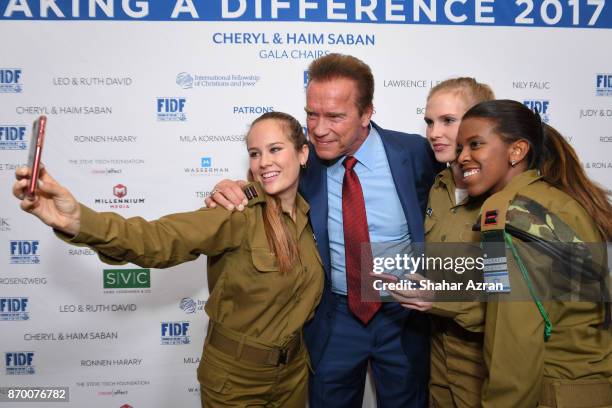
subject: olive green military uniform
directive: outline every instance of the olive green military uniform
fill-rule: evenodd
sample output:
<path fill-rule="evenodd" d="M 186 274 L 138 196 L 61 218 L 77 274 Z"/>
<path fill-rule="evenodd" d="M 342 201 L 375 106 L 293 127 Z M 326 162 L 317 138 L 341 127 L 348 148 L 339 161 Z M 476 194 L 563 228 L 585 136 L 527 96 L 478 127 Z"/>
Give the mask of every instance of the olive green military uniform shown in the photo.
<path fill-rule="evenodd" d="M 482 404 L 484 408 L 515 407 L 542 407 L 591 408 L 612 406 L 612 346 L 610 330 L 604 327 L 604 308 L 602 303 L 541 299 L 543 311 L 538 309 L 535 300 L 515 301 L 504 301 L 510 294 L 497 293 L 490 295 L 486 308 L 484 354 L 488 375 L 483 387 Z M 483 205 L 483 231 L 508 228 L 507 225 L 526 231 L 548 242 L 553 239 L 564 242 L 601 242 L 601 237 L 593 220 L 574 199 L 541 179 L 535 171 L 528 171 L 516 177 L 501 191 L 489 197 Z M 511 295 L 531 292 L 517 262 L 526 252 L 525 248 L 517 257 L 507 251 Z M 528 278 L 536 283 L 553 273 L 561 273 L 552 267 L 552 258 L 549 263 L 525 263 Z M 552 326 L 549 339 L 545 340 L 545 313 Z M 519 249 L 526 247 L 517 238 L 511 238 Z M 545 208 L 545 214 L 537 214 L 529 208 Z M 497 214 L 485 224 L 485 217 Z"/>
<path fill-rule="evenodd" d="M 198 372 L 203 407 L 222 407 L 264 406 L 269 407 L 300 407 L 306 404 L 308 376 L 308 356 L 302 341 L 301 330 L 305 322 L 311 318 L 321 296 L 324 274 L 308 218 L 308 204 L 298 194 L 296 221 L 285 213 L 284 220 L 291 233 L 295 234 L 299 248 L 299 261 L 290 273 L 280 274 L 275 254 L 270 250 L 264 228 L 263 213 L 265 201 L 264 193 L 259 185 L 253 184 L 257 192 L 243 212 L 231 212 L 218 208 L 168 215 L 150 223 L 139 217 L 126 219 L 114 213 L 97 213 L 82 205 L 80 233 L 69 242 L 88 245 L 96 250 L 103 261 L 109 263 L 129 262 L 145 267 L 164 268 L 195 259 L 202 254 L 208 255 L 208 282 L 210 293 L 205 309 L 210 319 L 208 334 Z"/>
<path fill-rule="evenodd" d="M 436 302 L 429 312 L 432 316 L 430 405 L 435 408 L 460 407 L 480 407 L 481 388 L 486 374 L 482 351 L 483 343 L 484 303 L 463 301 L 461 302 Z M 480 241 L 480 233 L 471 230 L 478 219 L 482 200 L 467 199 L 459 204 L 455 203 L 455 186 L 450 168 L 446 169 L 438 174 L 430 192 L 428 208 L 425 220 L 426 242 L 431 243 L 467 243 Z"/>

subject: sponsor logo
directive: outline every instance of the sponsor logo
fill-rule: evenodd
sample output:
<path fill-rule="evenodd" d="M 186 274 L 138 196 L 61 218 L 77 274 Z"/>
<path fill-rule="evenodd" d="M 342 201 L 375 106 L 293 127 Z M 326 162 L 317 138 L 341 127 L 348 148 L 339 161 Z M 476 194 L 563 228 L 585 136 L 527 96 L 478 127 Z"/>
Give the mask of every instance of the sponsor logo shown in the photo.
<path fill-rule="evenodd" d="M 109 204 L 109 207 L 113 209 L 129 208 L 134 204 L 145 204 L 145 198 L 125 198 L 128 194 L 128 187 L 120 183 L 113 186 L 112 193 L 115 198 L 96 198 L 94 201 L 95 204 Z"/>
<path fill-rule="evenodd" d="M 109 143 L 133 143 L 137 142 L 137 136 L 123 135 L 109 135 L 105 136 L 97 135 L 91 135 L 87 136 L 83 135 L 78 135 L 73 137 L 73 143 L 100 143 L 104 144 Z"/>
<path fill-rule="evenodd" d="M 612 143 L 612 136 L 601 136 L 599 139 L 600 142 L 605 143 Z"/>
<path fill-rule="evenodd" d="M 612 74 L 608 73 L 609 74 L 596 74 L 596 96 L 612 96 Z"/>
<path fill-rule="evenodd" d="M 588 169 L 595 169 L 599 170 L 606 169 L 612 169 L 612 162 L 609 162 L 599 161 L 597 162 L 586 162 L 585 164 L 585 168 Z"/>
<path fill-rule="evenodd" d="M 97 380 L 79 381 L 75 382 L 76 387 L 91 388 L 127 387 L 146 386 L 150 386 L 150 381 L 145 379 L 118 379 L 116 380 Z M 106 390 L 98 391 L 98 395 L 103 396 L 126 395 L 129 393 L 124 389 L 118 389 L 112 390 Z M 120 407 L 123 408 L 132 408 L 130 404 L 125 404 Z"/>
<path fill-rule="evenodd" d="M 46 116 L 55 115 L 108 115 L 112 114 L 112 107 L 108 106 L 17 106 L 15 110 L 17 114 L 38 115 L 48 115 Z"/>
<path fill-rule="evenodd" d="M 43 277 L 44 278 L 34 277 L 0 277 L 0 285 L 47 285 L 47 278 Z"/>
<path fill-rule="evenodd" d="M 216 176 L 220 175 L 224 175 L 230 172 L 228 167 L 213 166 L 213 157 L 200 157 L 200 166 L 198 167 L 184 168 L 184 172 L 193 175 Z"/>
<path fill-rule="evenodd" d="M 59 312 L 62 313 L 76 313 L 74 312 L 83 313 L 110 312 L 133 312 L 137 310 L 137 304 L 77 304 L 79 305 L 71 304 L 66 304 L 64 305 L 59 305 Z"/>
<path fill-rule="evenodd" d="M 5 359 L 6 375 L 30 375 L 35 374 L 35 367 L 33 363 L 35 353 L 31 351 L 21 351 L 17 352 L 5 352 Z"/>
<path fill-rule="evenodd" d="M 118 184 L 113 187 L 113 195 L 119 198 L 122 198 L 127 195 L 127 188 L 125 185 L 121 184 Z"/>
<path fill-rule="evenodd" d="M 586 118 L 611 118 L 612 116 L 612 109 L 590 108 L 586 109 L 581 109 L 579 115 L 579 119 Z"/>
<path fill-rule="evenodd" d="M 308 70 L 304 70 L 303 73 L 303 84 L 304 88 L 307 88 L 309 79 L 309 74 Z"/>
<path fill-rule="evenodd" d="M 104 293 L 150 293 L 151 282 L 150 279 L 150 269 L 104 269 L 103 271 L 104 289 L 109 289 Z"/>
<path fill-rule="evenodd" d="M 179 322 L 161 322 L 161 345 L 181 345 L 190 343 L 190 336 L 186 333 L 188 333 L 190 322 L 181 321 Z"/>
<path fill-rule="evenodd" d="M 181 299 L 179 303 L 179 308 L 187 314 L 194 314 L 198 311 L 203 311 L 205 306 L 206 302 L 202 300 L 196 299 L 195 300 L 189 297 Z"/>
<path fill-rule="evenodd" d="M 22 85 L 20 82 L 22 74 L 22 70 L 15 68 L 0 68 L 0 93 L 21 93 L 23 89 Z"/>
<path fill-rule="evenodd" d="M 511 86 L 515 89 L 526 89 L 547 90 L 551 90 L 551 83 L 547 81 L 513 81 Z"/>
<path fill-rule="evenodd" d="M 132 77 L 76 77 L 57 77 L 53 78 L 52 83 L 55 86 L 74 86 L 72 87 L 83 86 L 87 87 L 96 86 L 126 87 L 132 85 L 133 81 Z"/>
<path fill-rule="evenodd" d="M 195 396 L 199 396 L 200 394 L 200 389 L 199 385 L 195 385 L 197 386 L 191 386 L 187 387 L 187 393 L 192 394 Z"/>
<path fill-rule="evenodd" d="M 183 358 L 183 363 L 187 365 L 188 364 L 199 364 L 201 359 L 201 357 L 199 356 L 189 356 Z"/>
<path fill-rule="evenodd" d="M 38 254 L 39 246 L 39 240 L 11 240 L 10 243 L 10 264 L 36 264 L 40 263 L 40 259 Z"/>
<path fill-rule="evenodd" d="M 25 333 L 23 337 L 25 341 L 91 341 L 95 340 L 97 341 L 118 340 L 118 332 L 56 332 L 58 333 L 51 332 L 49 333 Z"/>
<path fill-rule="evenodd" d="M 96 255 L 96 252 L 88 248 L 69 248 L 67 251 L 68 255 L 73 256 L 81 256 L 85 255 L 88 256 Z"/>
<path fill-rule="evenodd" d="M 233 114 L 254 114 L 261 115 L 261 114 L 274 111 L 274 108 L 271 106 L 233 106 Z"/>
<path fill-rule="evenodd" d="M 387 88 L 431 88 L 436 85 L 439 81 L 428 80 L 420 79 L 385 79 L 383 82 L 383 86 Z"/>
<path fill-rule="evenodd" d="M 533 111 L 539 113 L 543 123 L 548 123 L 550 120 L 549 110 L 550 106 L 550 100 L 533 99 L 528 100 L 523 100 L 523 104 Z"/>
<path fill-rule="evenodd" d="M 159 97 L 156 99 L 157 119 L 159 121 L 186 121 L 187 117 L 185 112 L 186 98 L 182 97 Z"/>
<path fill-rule="evenodd" d="M 11 227 L 9 222 L 9 218 L 4 218 L 0 217 L 0 232 L 7 232 L 11 231 Z"/>
<path fill-rule="evenodd" d="M 6 163 L 0 163 L 0 171 L 5 171 L 13 173 L 17 168 L 28 165 L 25 163 L 8 163 L 4 162 Z"/>
<path fill-rule="evenodd" d="M 182 89 L 204 88 L 215 87 L 254 87 L 261 79 L 260 75 L 252 74 L 234 74 L 230 73 L 218 74 L 201 74 L 182 72 L 177 74 L 175 82 Z"/>
<path fill-rule="evenodd" d="M 90 167 L 90 173 L 96 175 L 110 175 L 115 176 L 123 173 L 124 167 L 131 166 L 141 165 L 145 164 L 145 161 L 141 159 L 68 159 L 69 165 L 78 166 Z M 108 167 L 110 166 L 122 166 L 120 167 Z"/>
<path fill-rule="evenodd" d="M 26 133 L 26 126 L 10 125 L 0 125 L 0 150 L 24 150 L 27 148 Z"/>
<path fill-rule="evenodd" d="M 18 297 L 0 297 L 0 321 L 22 321 L 29 320 L 30 318 L 28 310 L 28 298 L 24 297 L 16 298 Z"/>
<path fill-rule="evenodd" d="M 200 199 L 204 199 L 210 196 L 212 191 L 195 191 L 196 198 Z"/>
<path fill-rule="evenodd" d="M 143 358 L 123 358 L 121 359 L 86 359 L 80 361 L 80 366 L 83 367 L 129 367 L 140 366 L 143 362 Z"/>
<path fill-rule="evenodd" d="M 183 135 L 179 136 L 179 141 L 186 143 L 213 143 L 217 142 L 221 143 L 232 142 L 239 142 L 243 143 L 246 139 L 246 135 L 242 134 L 240 135 L 236 134 L 237 135 Z"/>

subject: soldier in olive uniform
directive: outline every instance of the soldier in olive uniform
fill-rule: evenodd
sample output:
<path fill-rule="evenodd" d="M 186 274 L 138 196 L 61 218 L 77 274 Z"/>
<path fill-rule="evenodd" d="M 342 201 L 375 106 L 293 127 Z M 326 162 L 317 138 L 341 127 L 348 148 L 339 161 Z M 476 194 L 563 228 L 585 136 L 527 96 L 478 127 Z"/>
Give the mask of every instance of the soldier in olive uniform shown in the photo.
<path fill-rule="evenodd" d="M 480 235 L 471 229 L 478 218 L 482 199 L 468 199 L 460 170 L 456 164 L 456 139 L 461 117 L 472 106 L 480 102 L 495 99 L 490 87 L 471 78 L 461 77 L 442 81 L 429 92 L 424 119 L 427 125 L 426 135 L 439 162 L 449 163 L 449 167 L 438 174 L 430 192 L 427 212 L 425 218 L 425 240 L 429 243 L 460 243 L 479 242 Z M 435 302 L 429 312 L 432 318 L 430 404 L 434 407 L 479 407 L 481 390 L 485 374 L 482 352 L 482 333 L 484 318 L 484 307 L 482 303 L 465 301 L 461 302 Z"/>
<path fill-rule="evenodd" d="M 202 254 L 208 255 L 208 281 L 210 296 L 205 308 L 210 320 L 202 358 L 198 371 L 203 407 L 249 406 L 294 407 L 305 406 L 308 380 L 308 355 L 302 339 L 302 326 L 312 316 L 320 298 L 323 286 L 323 270 L 308 219 L 308 204 L 297 192 L 300 166 L 306 164 L 308 149 L 300 122 L 288 115 L 278 112 L 263 114 L 252 125 L 247 138 L 250 161 L 250 178 L 257 182 L 247 186 L 245 191 L 250 200 L 244 212 L 230 212 L 220 208 L 168 215 L 150 223 L 139 217 L 126 219 L 115 213 L 98 213 L 80 204 L 44 170 L 41 175 L 42 184 L 36 198 L 32 200 L 25 197 L 24 192 L 29 176 L 29 169 L 19 169 L 13 191 L 22 202 L 20 206 L 57 230 L 62 238 L 74 244 L 86 245 L 96 250 L 102 260 L 108 263 L 130 262 L 145 267 L 164 268 L 195 259 Z"/>
<path fill-rule="evenodd" d="M 486 306 L 484 334 L 484 358 L 488 374 L 482 392 L 482 407 L 546 407 L 591 408 L 612 406 L 612 350 L 609 301 L 606 276 L 599 275 L 601 301 L 586 299 L 580 302 L 538 295 L 538 285 L 552 291 L 553 284 L 561 279 L 559 275 L 572 261 L 570 256 L 555 256 L 555 243 L 593 243 L 609 240 L 612 235 L 611 205 L 605 192 L 587 178 L 572 148 L 554 129 L 541 123 L 540 117 L 516 101 L 489 101 L 475 106 L 464 115 L 459 133 L 458 144 L 461 152 L 458 158 L 469 195 L 488 197 L 482 208 L 481 224 L 483 245 L 496 241 L 507 245 L 497 262 L 507 256 L 507 267 L 491 272 L 496 281 L 503 283 L 503 289 L 489 291 L 489 300 Z M 536 242 L 547 256 L 529 254 L 525 242 Z M 588 275 L 578 276 L 581 282 L 588 281 Z M 527 262 L 534 256 L 537 262 Z"/>

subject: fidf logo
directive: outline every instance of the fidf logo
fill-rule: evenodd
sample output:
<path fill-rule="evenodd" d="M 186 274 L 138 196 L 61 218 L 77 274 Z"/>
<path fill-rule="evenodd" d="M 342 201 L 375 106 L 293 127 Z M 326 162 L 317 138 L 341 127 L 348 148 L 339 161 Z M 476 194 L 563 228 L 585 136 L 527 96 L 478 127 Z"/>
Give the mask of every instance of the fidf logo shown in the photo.
<path fill-rule="evenodd" d="M 139 289 L 151 287 L 150 274 L 150 269 L 103 269 L 104 283 L 104 289 L 132 289 L 137 288 Z"/>
<path fill-rule="evenodd" d="M 122 198 L 127 195 L 127 188 L 125 185 L 121 184 L 118 184 L 113 187 L 113 195 L 119 198 Z"/>
<path fill-rule="evenodd" d="M 25 136 L 26 130 L 26 126 L 18 126 L 9 125 L 5 126 L 0 126 L 0 149 L 5 150 L 25 150 L 27 145 Z"/>
<path fill-rule="evenodd" d="M 39 246 L 39 240 L 11 240 L 10 243 L 10 264 L 36 264 L 40 263 L 38 252 Z"/>
<path fill-rule="evenodd" d="M 533 111 L 539 113 L 543 123 L 548 123 L 550 120 L 549 113 L 550 101 L 548 100 L 523 100 L 523 104 Z"/>
<path fill-rule="evenodd" d="M 29 320 L 29 312 L 27 311 L 28 303 L 28 298 L 14 298 L 2 297 L 0 300 L 0 321 L 20 321 Z"/>
<path fill-rule="evenodd" d="M 202 157 L 201 160 L 201 167 L 204 168 L 208 168 L 212 167 L 212 158 L 210 157 Z"/>
<path fill-rule="evenodd" d="M 20 80 L 22 72 L 21 69 L 7 68 L 0 68 L 0 93 L 22 93 L 22 85 L 20 84 Z"/>
<path fill-rule="evenodd" d="M 29 351 L 27 352 L 5 352 L 5 359 L 6 375 L 30 375 L 35 374 L 35 368 L 33 364 L 34 352 Z"/>
<path fill-rule="evenodd" d="M 157 97 L 157 117 L 158 121 L 186 121 L 186 115 L 184 111 L 186 102 L 186 98 L 170 97 Z"/>
<path fill-rule="evenodd" d="M 192 89 L 193 85 L 194 79 L 192 75 L 186 72 L 182 72 L 178 74 L 177 75 L 176 80 L 176 84 L 180 86 L 183 89 Z"/>
<path fill-rule="evenodd" d="M 303 73 L 303 84 L 304 88 L 306 88 L 308 84 L 309 77 L 308 70 L 304 70 Z"/>
<path fill-rule="evenodd" d="M 612 96 L 612 74 L 596 74 L 596 96 Z"/>
<path fill-rule="evenodd" d="M 189 327 L 190 323 L 182 321 L 183 322 L 161 322 L 161 345 L 175 345 L 190 344 L 190 338 L 187 334 Z"/>

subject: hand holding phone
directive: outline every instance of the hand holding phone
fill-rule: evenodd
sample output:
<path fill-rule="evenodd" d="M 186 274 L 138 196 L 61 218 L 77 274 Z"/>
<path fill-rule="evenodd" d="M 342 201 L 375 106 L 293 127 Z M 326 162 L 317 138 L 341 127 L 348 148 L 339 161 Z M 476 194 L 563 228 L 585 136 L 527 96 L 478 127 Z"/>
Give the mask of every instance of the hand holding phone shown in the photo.
<path fill-rule="evenodd" d="M 32 135 L 30 144 L 30 148 L 28 160 L 28 166 L 32 172 L 26 195 L 29 197 L 34 197 L 37 187 L 40 170 L 40 163 L 46 128 L 47 116 L 41 115 L 38 119 L 34 121 L 32 129 Z"/>

